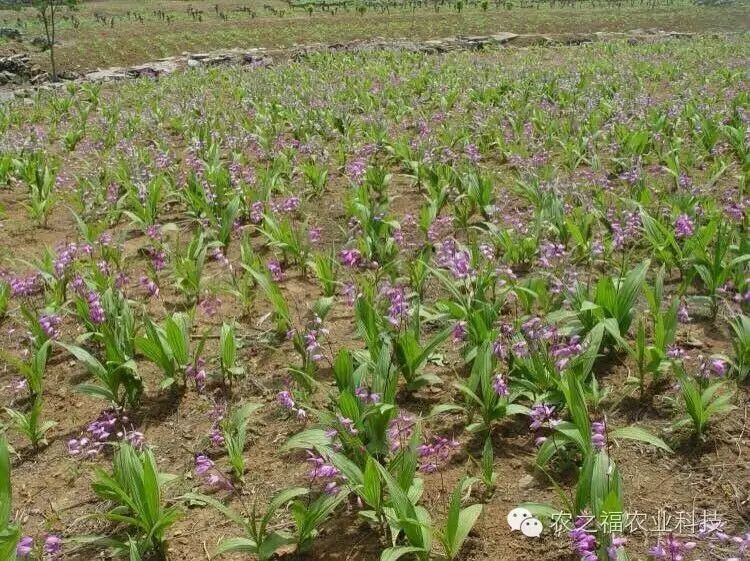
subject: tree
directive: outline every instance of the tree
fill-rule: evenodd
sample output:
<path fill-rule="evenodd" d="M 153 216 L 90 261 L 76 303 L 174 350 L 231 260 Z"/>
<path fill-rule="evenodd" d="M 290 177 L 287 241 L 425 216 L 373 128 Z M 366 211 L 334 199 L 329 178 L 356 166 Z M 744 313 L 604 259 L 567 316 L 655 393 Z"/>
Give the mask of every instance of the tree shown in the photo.
<path fill-rule="evenodd" d="M 77 0 L 33 0 L 33 4 L 36 9 L 41 20 L 44 28 L 47 47 L 49 47 L 52 77 L 52 81 L 57 81 L 57 72 L 54 52 L 56 37 L 56 17 L 60 8 L 74 6 Z"/>

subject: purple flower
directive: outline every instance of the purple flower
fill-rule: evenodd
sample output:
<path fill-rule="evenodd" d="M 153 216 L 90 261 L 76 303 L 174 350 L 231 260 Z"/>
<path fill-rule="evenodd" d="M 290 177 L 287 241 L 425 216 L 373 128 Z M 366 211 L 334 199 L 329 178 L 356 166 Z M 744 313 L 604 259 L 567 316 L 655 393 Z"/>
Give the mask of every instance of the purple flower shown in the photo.
<path fill-rule="evenodd" d="M 201 357 L 197 357 L 192 364 L 185 367 L 185 376 L 193 379 L 196 385 L 196 389 L 200 392 L 203 392 L 206 386 L 207 376 L 205 368 L 205 359 Z"/>
<path fill-rule="evenodd" d="M 445 463 L 450 456 L 451 451 L 459 447 L 460 443 L 454 439 L 437 436 L 432 441 L 419 446 L 417 450 L 418 454 L 421 459 L 419 469 L 425 473 L 433 473 L 439 470 L 441 463 Z"/>
<path fill-rule="evenodd" d="M 603 450 L 606 446 L 606 425 L 604 421 L 597 422 L 592 422 L 592 443 L 596 450 Z"/>
<path fill-rule="evenodd" d="M 681 323 L 689 323 L 690 321 L 689 311 L 686 302 L 682 300 L 678 309 L 678 321 Z"/>
<path fill-rule="evenodd" d="M 58 315 L 54 314 L 42 314 L 39 319 L 39 324 L 42 330 L 49 339 L 56 339 L 59 335 L 59 327 L 62 321 Z"/>
<path fill-rule="evenodd" d="M 507 357 L 507 353 L 502 336 L 500 336 L 494 341 L 492 346 L 493 354 L 499 359 L 503 360 Z"/>
<path fill-rule="evenodd" d="M 231 490 L 233 488 L 230 482 L 224 477 L 214 470 L 214 462 L 204 454 L 197 454 L 195 460 L 195 472 L 203 481 L 208 487 L 227 490 Z"/>
<path fill-rule="evenodd" d="M 455 239 L 451 238 L 437 244 L 437 251 L 435 257 L 436 264 L 440 267 L 449 269 L 455 278 L 459 280 L 464 280 L 473 276 L 474 272 L 471 266 L 471 258 L 469 252 L 461 249 Z"/>
<path fill-rule="evenodd" d="M 328 332 L 324 329 L 318 329 L 308 328 L 303 337 L 305 342 L 305 349 L 308 356 L 311 360 L 317 362 L 323 360 L 322 348 L 318 340 L 319 334 Z"/>
<path fill-rule="evenodd" d="M 331 479 L 336 477 L 341 473 L 337 468 L 330 464 L 325 463 L 325 460 L 321 457 L 316 455 L 310 451 L 307 451 L 308 456 L 307 460 L 312 466 L 309 474 L 310 480 L 315 481 L 321 479 Z"/>
<path fill-rule="evenodd" d="M 282 390 L 277 395 L 277 401 L 283 408 L 288 409 L 293 409 L 295 406 L 295 402 L 292 397 L 290 392 L 287 390 Z"/>
<path fill-rule="evenodd" d="M 67 446 L 68 452 L 71 456 L 81 458 L 91 458 L 99 454 L 104 448 L 107 443 L 116 439 L 122 441 L 128 442 L 136 448 L 141 449 L 145 443 L 143 434 L 135 430 L 129 423 L 129 418 L 115 409 L 107 409 L 100 414 L 98 418 L 91 422 L 87 427 L 86 433 L 77 439 L 68 440 Z"/>
<path fill-rule="evenodd" d="M 468 144 L 466 147 L 465 152 L 468 159 L 473 162 L 476 162 L 480 160 L 480 156 L 478 148 L 475 144 Z"/>
<path fill-rule="evenodd" d="M 284 280 L 284 275 L 281 264 L 276 260 L 271 260 L 267 263 L 267 267 L 271 275 L 272 279 L 276 282 L 280 282 Z"/>
<path fill-rule="evenodd" d="M 598 561 L 596 537 L 591 530 L 587 530 L 587 526 L 590 522 L 590 518 L 583 516 L 578 516 L 574 523 L 574 529 L 570 531 L 568 535 L 571 539 L 573 548 L 577 555 L 581 555 L 581 561 Z"/>
<path fill-rule="evenodd" d="M 355 425 L 355 422 L 351 419 L 338 415 L 337 419 L 342 426 L 349 434 L 354 435 L 358 435 L 358 430 Z"/>
<path fill-rule="evenodd" d="M 398 451 L 411 437 L 415 423 L 413 416 L 400 411 L 397 418 L 390 420 L 387 431 L 387 437 L 389 441 L 391 451 Z"/>
<path fill-rule="evenodd" d="M 160 290 L 158 286 L 153 280 L 146 276 L 140 276 L 140 283 L 145 290 L 149 297 L 159 297 Z"/>
<path fill-rule="evenodd" d="M 560 263 L 566 254 L 564 245 L 546 241 L 539 246 L 540 254 L 539 263 L 544 268 L 551 268 L 555 265 Z"/>
<path fill-rule="evenodd" d="M 705 359 L 703 356 L 699 356 L 700 365 L 699 370 L 700 376 L 705 379 L 709 379 L 713 377 L 724 377 L 728 371 L 729 367 L 728 363 L 723 359 L 714 357 L 714 358 Z"/>
<path fill-rule="evenodd" d="M 216 261 L 222 266 L 228 268 L 231 272 L 232 266 L 230 260 L 220 248 L 215 248 L 212 253 L 212 258 Z"/>
<path fill-rule="evenodd" d="M 253 203 L 250 210 L 250 222 L 253 224 L 258 224 L 263 221 L 264 206 L 263 202 L 258 201 Z"/>
<path fill-rule="evenodd" d="M 682 542 L 678 540 L 670 534 L 666 539 L 650 549 L 649 554 L 652 558 L 661 560 L 672 561 L 685 561 L 685 553 L 693 550 L 698 545 L 694 542 Z"/>
<path fill-rule="evenodd" d="M 28 536 L 24 536 L 18 541 L 16 548 L 16 555 L 21 558 L 27 558 L 31 552 L 34 545 L 32 537 Z"/>
<path fill-rule="evenodd" d="M 355 183 L 360 181 L 364 177 L 366 165 L 366 161 L 363 159 L 354 159 L 347 163 L 345 171 L 346 175 Z"/>
<path fill-rule="evenodd" d="M 357 267 L 362 263 L 362 256 L 360 251 L 356 249 L 342 249 L 340 252 L 340 259 L 343 265 L 347 266 L 352 268 Z"/>
<path fill-rule="evenodd" d="M 531 408 L 530 415 L 531 418 L 530 429 L 536 433 L 535 441 L 538 446 L 546 440 L 541 431 L 546 428 L 553 428 L 561 422 L 555 415 L 555 406 L 542 403 L 537 403 Z"/>
<path fill-rule="evenodd" d="M 520 339 L 512 343 L 511 350 L 513 355 L 519 358 L 524 358 L 529 356 L 529 352 L 528 343 L 524 339 Z"/>
<path fill-rule="evenodd" d="M 745 204 L 741 202 L 739 203 L 732 203 L 726 206 L 724 209 L 725 214 L 733 221 L 737 222 L 741 222 L 744 220 Z"/>
<path fill-rule="evenodd" d="M 395 327 L 398 327 L 409 314 L 409 304 L 406 295 L 405 287 L 400 286 L 390 288 L 386 291 L 386 295 L 389 300 L 388 319 L 389 323 Z"/>
<path fill-rule="evenodd" d="M 495 392 L 498 396 L 503 397 L 507 397 L 510 392 L 506 381 L 502 375 L 498 374 L 494 378 L 492 385 Z"/>
<path fill-rule="evenodd" d="M 341 293 L 345 297 L 347 305 L 352 306 L 355 304 L 357 296 L 357 288 L 355 284 L 351 282 L 347 282 L 342 286 Z"/>
<path fill-rule="evenodd" d="M 308 239 L 310 243 L 315 244 L 319 243 L 321 239 L 322 233 L 322 227 L 315 227 L 310 229 L 308 232 Z"/>
<path fill-rule="evenodd" d="M 610 561 L 616 561 L 618 557 L 618 550 L 622 548 L 628 541 L 623 537 L 613 537 L 610 544 L 607 548 L 607 553 Z"/>
<path fill-rule="evenodd" d="M 563 370 L 567 365 L 571 358 L 581 353 L 583 349 L 579 336 L 572 336 L 568 342 L 561 342 L 553 344 L 550 350 L 550 355 L 556 360 L 555 364 L 559 370 Z"/>
<path fill-rule="evenodd" d="M 198 454 L 195 459 L 195 472 L 199 475 L 203 475 L 210 471 L 214 466 L 214 462 L 204 454 Z"/>
<path fill-rule="evenodd" d="M 209 438 L 212 448 L 218 448 L 224 445 L 225 440 L 223 435 L 220 429 L 214 426 L 209 433 Z"/>
<path fill-rule="evenodd" d="M 716 358 L 709 360 L 710 370 L 717 375 L 715 376 L 721 377 L 725 376 L 728 370 L 728 364 L 725 360 Z"/>
<path fill-rule="evenodd" d="M 675 222 L 674 227 L 676 237 L 681 238 L 686 238 L 692 236 L 694 232 L 694 225 L 690 217 L 686 214 L 682 214 L 677 217 Z"/>
<path fill-rule="evenodd" d="M 41 291 L 42 287 L 40 280 L 42 279 L 38 272 L 26 277 L 14 277 L 10 278 L 9 282 L 11 294 L 12 297 L 24 297 L 29 296 Z"/>
<path fill-rule="evenodd" d="M 89 310 L 89 318 L 92 323 L 99 325 L 106 321 L 106 315 L 99 296 L 95 291 L 90 291 L 87 298 Z"/>
<path fill-rule="evenodd" d="M 46 556 L 50 559 L 57 559 L 62 551 L 62 539 L 58 536 L 53 534 L 49 534 L 45 539 L 43 550 Z"/>
<path fill-rule="evenodd" d="M 686 351 L 680 347 L 675 345 L 668 346 L 666 354 L 669 359 L 675 360 L 679 360 L 683 359 L 686 355 Z"/>
<path fill-rule="evenodd" d="M 466 321 L 458 321 L 454 326 L 452 333 L 452 339 L 455 344 L 461 342 L 465 339 L 467 332 L 466 325 Z"/>

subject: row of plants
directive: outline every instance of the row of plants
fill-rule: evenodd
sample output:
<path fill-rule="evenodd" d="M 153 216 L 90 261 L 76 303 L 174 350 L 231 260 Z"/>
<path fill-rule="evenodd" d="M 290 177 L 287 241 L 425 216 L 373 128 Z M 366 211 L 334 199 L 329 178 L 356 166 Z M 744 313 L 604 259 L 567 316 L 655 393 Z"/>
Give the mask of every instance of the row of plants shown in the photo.
<path fill-rule="evenodd" d="M 98 548 L 132 559 L 167 558 L 169 529 L 196 508 L 213 507 L 237 525 L 239 534 L 216 545 L 216 554 L 239 552 L 267 560 L 277 554 L 311 552 L 323 525 L 339 516 L 360 519 L 383 547 L 381 559 L 459 557 L 497 487 L 495 439 L 501 426 L 528 425 L 534 467 L 556 492 L 557 505 L 523 504 L 543 521 L 562 510 L 577 520 L 570 536 L 573 549 L 585 561 L 629 558 L 627 537 L 607 527 L 608 514 L 631 510 L 613 450 L 628 440 L 638 442 L 656 456 L 713 441 L 712 429 L 734 414 L 750 372 L 747 180 L 750 161 L 746 134 L 750 99 L 737 61 L 747 50 L 746 39 L 631 47 L 619 43 L 566 52 L 564 69 L 550 51 L 450 55 L 436 59 L 417 54 L 313 55 L 309 61 L 238 73 L 216 68 L 116 86 L 73 85 L 55 94 L 41 94 L 31 105 L 0 108 L 0 129 L 13 147 L 0 157 L 0 195 L 13 202 L 11 218 L 39 235 L 65 225 L 71 241 L 13 262 L 0 281 L 0 320 L 12 330 L 3 359 L 15 376 L 5 418 L 16 450 L 0 445 L 1 550 L 11 556 L 53 559 Z M 65 444 L 71 462 L 93 464 L 92 492 L 106 507 L 89 515 L 111 523 L 107 535 L 30 536 L 12 520 L 9 455 L 17 453 L 20 464 L 44 455 L 58 427 L 47 416 L 51 371 L 60 360 L 73 360 L 86 379 L 73 387 L 78 394 L 101 401 L 102 413 Z M 163 397 L 178 402 L 194 392 L 213 405 L 211 433 L 196 436 L 191 478 L 160 473 L 152 444 L 135 421 L 151 400 Z M 307 476 L 247 506 L 251 435 L 270 391 L 276 402 L 274 422 L 294 427 L 279 455 L 309 466 Z M 662 424 L 621 424 L 615 390 L 667 411 L 670 420 Z M 704 532 L 704 542 L 740 560 L 749 549 L 740 527 Z M 289 368 L 281 375 L 250 368 L 249 349 L 279 347 Z M 653 559 L 688 559 L 694 547 L 674 536 L 653 544 Z M 424 495 L 429 486 L 440 488 L 439 515 L 427 509 Z M 455 456 L 479 442 L 468 468 L 456 469 Z M 617 390 L 605 366 L 623 363 Z M 699 341 L 707 329 L 722 333 L 722 344 Z M 425 408 L 427 393 L 436 391 L 440 402 Z"/>

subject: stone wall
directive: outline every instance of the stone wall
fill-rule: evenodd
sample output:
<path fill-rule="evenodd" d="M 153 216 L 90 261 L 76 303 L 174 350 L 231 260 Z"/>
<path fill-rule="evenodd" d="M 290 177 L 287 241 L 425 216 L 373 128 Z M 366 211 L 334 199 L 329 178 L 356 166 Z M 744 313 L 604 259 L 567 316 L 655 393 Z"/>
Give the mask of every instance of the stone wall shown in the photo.
<path fill-rule="evenodd" d="M 548 46 L 577 45 L 601 41 L 626 40 L 631 44 L 661 41 L 692 37 L 696 34 L 638 29 L 623 33 L 607 32 L 572 34 L 517 34 L 505 32 L 489 35 L 452 37 L 419 41 L 378 39 L 331 44 L 313 44 L 282 49 L 236 49 L 202 53 L 186 53 L 131 67 L 113 67 L 85 73 L 73 78 L 80 82 L 100 82 L 145 77 L 156 77 L 187 68 L 218 65 L 242 65 L 265 66 L 284 60 L 302 60 L 311 53 L 328 52 L 363 52 L 383 50 L 395 50 L 430 53 L 442 53 L 457 50 L 477 50 L 492 47 L 509 47 L 526 48 L 534 46 Z M 46 79 L 46 74 L 29 63 L 28 55 L 12 55 L 8 57 L 0 57 L 0 83 L 25 83 L 36 84 Z M 12 92 L 17 96 L 27 96 L 37 88 L 16 88 Z M 61 84 L 48 83 L 41 87 L 57 87 Z"/>

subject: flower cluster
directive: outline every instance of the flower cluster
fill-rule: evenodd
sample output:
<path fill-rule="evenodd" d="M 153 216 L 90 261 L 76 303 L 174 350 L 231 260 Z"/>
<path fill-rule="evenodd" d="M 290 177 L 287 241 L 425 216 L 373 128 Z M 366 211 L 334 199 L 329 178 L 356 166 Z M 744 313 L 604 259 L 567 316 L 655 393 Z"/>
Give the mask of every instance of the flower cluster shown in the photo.
<path fill-rule="evenodd" d="M 410 309 L 405 286 L 395 286 L 387 285 L 381 290 L 388 302 L 388 312 L 387 317 L 389 322 L 392 326 L 397 327 L 403 324 L 404 320 L 408 318 Z"/>
<path fill-rule="evenodd" d="M 677 217 L 674 224 L 675 236 L 679 238 L 687 238 L 692 236 L 695 228 L 692 219 L 686 214 L 682 214 Z"/>
<path fill-rule="evenodd" d="M 596 450 L 603 450 L 606 446 L 606 423 L 603 419 L 602 421 L 597 421 L 592 423 L 592 432 L 591 439 L 593 445 Z"/>
<path fill-rule="evenodd" d="M 507 382 L 502 374 L 497 374 L 494 378 L 492 383 L 493 389 L 498 396 L 503 397 L 507 397 L 510 393 Z"/>
<path fill-rule="evenodd" d="M 340 259 L 342 264 L 348 267 L 353 268 L 359 267 L 362 263 L 362 256 L 361 252 L 357 249 L 351 248 L 353 249 L 342 249 L 339 254 Z"/>
<path fill-rule="evenodd" d="M 692 541 L 684 542 L 680 541 L 671 534 L 649 550 L 649 554 L 653 559 L 669 561 L 686 561 L 685 555 L 697 547 L 697 543 Z"/>
<path fill-rule="evenodd" d="M 106 321 L 106 316 L 99 294 L 94 291 L 90 291 L 87 296 L 87 300 L 89 312 L 89 318 L 92 323 L 96 325 L 100 325 Z"/>
<path fill-rule="evenodd" d="M 546 269 L 552 268 L 556 265 L 560 264 L 566 255 L 565 247 L 562 244 L 546 241 L 540 244 L 539 250 L 540 254 L 539 261 L 540 266 Z"/>
<path fill-rule="evenodd" d="M 530 429 L 535 432 L 535 442 L 537 446 L 541 445 L 546 439 L 544 433 L 544 429 L 551 429 L 558 425 L 561 421 L 556 415 L 556 407 L 545 403 L 537 403 L 532 406 L 529 414 L 531 419 Z"/>
<path fill-rule="evenodd" d="M 84 435 L 76 439 L 69 440 L 67 444 L 68 453 L 72 456 L 81 459 L 94 457 L 101 453 L 107 444 L 115 440 L 128 443 L 138 449 L 142 449 L 145 443 L 144 434 L 135 430 L 125 414 L 115 409 L 107 409 L 100 414 L 98 418 L 89 424 Z"/>
<path fill-rule="evenodd" d="M 379 394 L 372 392 L 366 388 L 360 387 L 355 390 L 355 395 L 361 400 L 372 404 L 376 404 L 380 402 L 381 398 Z"/>
<path fill-rule="evenodd" d="M 288 390 L 281 390 L 277 395 L 277 401 L 281 407 L 295 413 L 299 419 L 303 419 L 307 416 L 305 410 L 297 406 L 290 391 Z"/>
<path fill-rule="evenodd" d="M 624 248 L 626 244 L 638 238 L 640 234 L 641 224 L 640 216 L 637 212 L 625 211 L 621 220 L 615 220 L 613 211 L 608 216 L 610 222 L 610 226 L 612 234 L 613 245 L 616 250 L 620 250 Z"/>
<path fill-rule="evenodd" d="M 268 260 L 267 267 L 271 275 L 271 278 L 276 282 L 281 282 L 285 279 L 284 274 L 281 264 L 278 260 Z"/>
<path fill-rule="evenodd" d="M 699 364 L 699 376 L 702 378 L 707 380 L 715 377 L 720 378 L 725 376 L 729 369 L 729 365 L 726 360 L 716 357 L 711 357 L 707 358 L 701 355 L 698 356 Z"/>
<path fill-rule="evenodd" d="M 414 417 L 402 411 L 397 417 L 389 422 L 387 432 L 387 436 L 391 451 L 397 451 L 406 446 L 413 433 L 415 422 Z"/>
<path fill-rule="evenodd" d="M 471 264 L 471 257 L 467 250 L 461 249 L 457 241 L 453 237 L 437 244 L 437 251 L 435 257 L 435 262 L 438 267 L 449 269 L 455 278 L 459 280 L 465 280 L 471 278 L 474 274 Z"/>
<path fill-rule="evenodd" d="M 212 426 L 209 432 L 209 439 L 210 443 L 213 448 L 219 448 L 224 445 L 225 440 L 221 428 L 221 423 L 226 414 L 226 405 L 219 402 L 215 402 L 209 414 L 209 416 L 212 422 Z"/>
<path fill-rule="evenodd" d="M 39 319 L 39 325 L 46 336 L 51 339 L 57 339 L 60 333 L 59 328 L 62 322 L 60 316 L 55 314 L 42 314 Z"/>
<path fill-rule="evenodd" d="M 574 527 L 568 534 L 572 542 L 573 549 L 580 557 L 582 561 L 598 561 L 596 536 L 591 532 L 586 529 L 590 519 L 584 516 L 578 516 L 574 523 Z"/>
<path fill-rule="evenodd" d="M 298 210 L 300 205 L 300 198 L 296 196 L 291 196 L 291 197 L 280 199 L 275 199 L 270 202 L 271 209 L 274 214 L 288 213 L 292 213 Z"/>
<path fill-rule="evenodd" d="M 203 392 L 205 389 L 207 381 L 206 362 L 204 358 L 200 357 L 196 357 L 192 364 L 185 367 L 185 376 L 193 380 L 196 386 L 196 388 L 199 392 Z"/>
<path fill-rule="evenodd" d="M 10 292 L 12 297 L 25 297 L 33 295 L 42 290 L 41 275 L 38 273 L 34 273 L 28 276 L 12 277 L 7 281 L 10 287 Z"/>
<path fill-rule="evenodd" d="M 220 489 L 230 491 L 233 489 L 231 482 L 216 469 L 213 461 L 204 454 L 197 454 L 195 458 L 195 473 L 203 482 L 207 486 L 213 489 Z"/>
<path fill-rule="evenodd" d="M 338 479 L 341 474 L 339 470 L 333 465 L 328 463 L 320 456 L 308 450 L 307 453 L 308 456 L 307 461 L 311 466 L 309 476 L 311 484 L 322 483 L 324 492 L 332 495 L 337 493 L 339 489 L 339 484 Z"/>
<path fill-rule="evenodd" d="M 460 443 L 454 439 L 450 439 L 446 437 L 436 436 L 431 441 L 419 446 L 417 450 L 420 460 L 419 470 L 425 473 L 433 473 L 439 470 L 440 466 L 445 464 L 449 458 L 452 451 L 460 447 Z"/>

